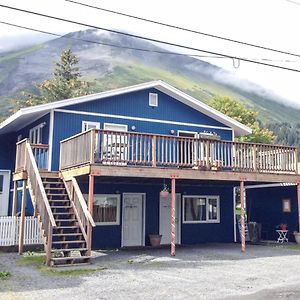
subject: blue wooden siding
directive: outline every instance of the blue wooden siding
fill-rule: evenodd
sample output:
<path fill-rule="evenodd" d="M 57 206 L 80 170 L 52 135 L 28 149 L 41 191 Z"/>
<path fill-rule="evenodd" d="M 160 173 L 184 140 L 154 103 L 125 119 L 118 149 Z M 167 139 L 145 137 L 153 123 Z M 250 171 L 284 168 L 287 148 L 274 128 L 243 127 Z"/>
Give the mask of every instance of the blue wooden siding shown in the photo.
<path fill-rule="evenodd" d="M 0 169 L 14 170 L 15 158 L 15 135 L 13 134 L 8 134 L 4 135 L 0 135 Z"/>
<path fill-rule="evenodd" d="M 134 185 L 124 184 L 105 184 L 97 183 L 94 190 L 95 194 L 121 194 L 120 221 L 120 225 L 98 225 L 93 230 L 93 249 L 106 248 L 116 248 L 121 247 L 122 219 L 122 193 L 146 193 L 146 205 L 145 228 L 145 244 L 150 246 L 149 234 L 157 234 L 159 231 L 159 193 L 161 189 L 161 184 L 153 185 L 138 184 Z M 233 191 L 232 187 L 214 187 L 205 187 L 197 184 L 197 186 L 187 186 L 189 187 L 178 186 L 176 192 L 182 195 L 220 195 L 220 223 L 194 224 L 183 224 L 183 215 L 181 215 L 181 244 L 193 244 L 211 242 L 234 242 L 233 225 Z M 86 182 L 80 184 L 83 193 L 88 193 L 88 188 Z"/>
<path fill-rule="evenodd" d="M 70 106 L 63 108 L 72 110 L 90 112 L 129 116 L 164 120 L 182 122 L 194 123 L 215 126 L 228 127 L 223 124 L 205 115 L 194 109 L 171 97 L 153 88 L 111 97 Z M 158 93 L 158 107 L 149 107 L 149 93 Z"/>
<path fill-rule="evenodd" d="M 177 136 L 178 130 L 198 132 L 212 131 L 221 136 L 221 140 L 232 140 L 232 131 L 225 129 L 212 129 L 208 127 L 201 128 L 194 126 L 180 125 L 160 123 L 156 123 L 145 121 L 130 120 L 107 117 L 93 116 L 88 115 L 59 112 L 55 112 L 54 117 L 53 151 L 52 158 L 52 169 L 57 170 L 59 166 L 59 142 L 64 139 L 81 132 L 82 128 L 82 121 L 86 121 L 99 122 L 102 129 L 103 129 L 104 123 L 111 123 L 128 125 L 128 132 L 132 131 L 130 127 L 135 126 L 135 132 L 153 133 L 170 135 L 170 130 L 175 130 L 175 134 Z"/>
<path fill-rule="evenodd" d="M 252 189 L 247 189 L 247 206 L 248 220 L 260 223 L 262 224 L 262 238 L 273 240 L 277 240 L 278 236 L 276 232 L 277 226 L 282 223 L 288 224 L 289 236 L 290 240 L 294 240 L 292 233 L 298 230 L 298 216 L 297 193 L 295 186 L 275 187 Z M 291 199 L 291 213 L 284 213 L 282 210 L 282 199 L 286 198 Z"/>

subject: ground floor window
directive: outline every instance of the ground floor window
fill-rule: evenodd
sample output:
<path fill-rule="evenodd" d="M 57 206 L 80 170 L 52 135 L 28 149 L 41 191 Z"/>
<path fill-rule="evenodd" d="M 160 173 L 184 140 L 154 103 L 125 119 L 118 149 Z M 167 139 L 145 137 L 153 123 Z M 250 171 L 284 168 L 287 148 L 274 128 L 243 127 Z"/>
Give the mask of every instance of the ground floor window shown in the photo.
<path fill-rule="evenodd" d="M 184 196 L 183 199 L 184 214 L 183 223 L 216 223 L 220 222 L 220 201 L 219 196 L 205 196 L 197 195 L 195 196 Z"/>
<path fill-rule="evenodd" d="M 95 194 L 94 197 L 93 216 L 94 222 L 98 225 L 119 225 L 120 223 L 120 195 L 110 194 Z"/>

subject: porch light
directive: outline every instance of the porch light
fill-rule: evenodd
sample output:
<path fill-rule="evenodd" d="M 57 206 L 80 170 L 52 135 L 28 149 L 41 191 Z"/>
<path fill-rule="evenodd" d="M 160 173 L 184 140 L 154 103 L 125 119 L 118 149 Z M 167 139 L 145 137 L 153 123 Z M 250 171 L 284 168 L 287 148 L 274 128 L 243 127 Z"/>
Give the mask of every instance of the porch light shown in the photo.
<path fill-rule="evenodd" d="M 170 132 L 170 134 L 174 135 L 175 134 L 175 130 L 171 129 Z"/>
<path fill-rule="evenodd" d="M 131 128 L 132 131 L 135 131 L 136 130 L 136 126 L 132 125 Z"/>

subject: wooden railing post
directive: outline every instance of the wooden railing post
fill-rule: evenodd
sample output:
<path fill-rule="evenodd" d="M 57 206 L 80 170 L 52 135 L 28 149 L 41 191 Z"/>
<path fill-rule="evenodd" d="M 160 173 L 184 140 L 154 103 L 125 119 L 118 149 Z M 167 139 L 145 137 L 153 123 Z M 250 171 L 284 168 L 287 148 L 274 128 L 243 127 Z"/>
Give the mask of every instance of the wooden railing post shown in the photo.
<path fill-rule="evenodd" d="M 94 176 L 90 174 L 89 177 L 89 185 L 88 204 L 88 209 L 91 215 L 93 216 L 93 212 L 94 194 Z M 87 231 L 88 243 L 88 255 L 91 255 L 92 239 L 92 226 L 90 222 L 88 222 Z"/>
<path fill-rule="evenodd" d="M 47 237 L 46 254 L 46 265 L 49 266 L 50 266 L 52 255 L 51 251 L 52 249 L 52 238 L 53 230 L 52 225 L 50 220 L 49 219 L 48 232 Z"/>
<path fill-rule="evenodd" d="M 294 166 L 296 175 L 297 173 L 298 175 L 298 149 L 297 147 L 294 151 L 294 161 L 295 165 Z"/>
<path fill-rule="evenodd" d="M 95 129 L 92 129 L 90 133 L 91 135 L 90 152 L 90 162 L 92 165 L 95 161 L 96 139 L 96 134 Z"/>
<path fill-rule="evenodd" d="M 257 148 L 255 144 L 254 144 L 252 148 L 253 162 L 253 170 L 256 171 L 257 171 L 257 159 L 256 161 L 257 153 Z"/>
<path fill-rule="evenodd" d="M 18 196 L 18 192 L 17 188 L 18 182 L 16 181 L 14 181 L 13 193 L 13 197 L 12 212 L 12 216 L 16 216 L 17 208 Z"/>
<path fill-rule="evenodd" d="M 153 136 L 152 141 L 152 166 L 155 167 L 156 167 L 156 143 L 157 139 L 156 136 Z"/>
<path fill-rule="evenodd" d="M 206 154 L 206 168 L 209 169 L 210 167 L 209 159 L 210 155 L 209 150 L 211 149 L 209 149 L 210 147 L 208 139 L 205 144 Z"/>
<path fill-rule="evenodd" d="M 24 249 L 24 236 L 25 218 L 26 199 L 26 195 L 27 179 L 23 180 L 22 197 L 21 211 L 21 215 L 19 229 L 19 246 L 18 253 L 21 254 L 23 253 Z"/>

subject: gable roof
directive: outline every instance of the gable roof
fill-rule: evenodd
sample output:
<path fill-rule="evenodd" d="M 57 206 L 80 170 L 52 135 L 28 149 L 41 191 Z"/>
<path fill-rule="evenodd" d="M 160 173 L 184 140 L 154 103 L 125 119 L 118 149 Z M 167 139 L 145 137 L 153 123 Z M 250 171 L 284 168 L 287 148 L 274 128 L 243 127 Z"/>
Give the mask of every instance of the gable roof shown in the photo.
<path fill-rule="evenodd" d="M 68 106 L 110 97 L 142 90 L 152 88 L 154 88 L 193 108 L 198 111 L 216 120 L 233 129 L 236 136 L 249 134 L 253 131 L 248 127 L 196 99 L 168 84 L 162 81 L 158 80 L 135 85 L 103 92 L 80 97 L 62 100 L 30 107 L 20 109 L 20 110 L 8 118 L 0 124 L 0 134 L 17 131 L 27 125 L 33 120 L 37 119 L 50 112 L 51 110 Z"/>

